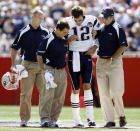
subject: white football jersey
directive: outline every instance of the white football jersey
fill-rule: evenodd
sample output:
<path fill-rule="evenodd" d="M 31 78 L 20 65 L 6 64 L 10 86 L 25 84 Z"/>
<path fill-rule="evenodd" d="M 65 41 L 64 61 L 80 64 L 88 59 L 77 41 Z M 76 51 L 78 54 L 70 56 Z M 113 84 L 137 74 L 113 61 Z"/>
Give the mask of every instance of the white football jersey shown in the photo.
<path fill-rule="evenodd" d="M 92 38 L 92 30 L 98 30 L 100 29 L 100 25 L 98 19 L 95 17 L 91 15 L 85 15 L 82 23 L 80 24 L 82 25 L 77 25 L 76 22 L 75 22 L 73 17 L 67 17 L 66 20 L 69 24 L 70 28 L 70 30 L 68 34 L 68 38 L 69 37 L 72 35 L 77 35 L 78 37 L 79 38 L 75 41 L 70 42 L 69 45 L 69 50 L 72 51 L 77 51 L 84 52 L 86 51 L 93 46 L 94 42 Z"/>

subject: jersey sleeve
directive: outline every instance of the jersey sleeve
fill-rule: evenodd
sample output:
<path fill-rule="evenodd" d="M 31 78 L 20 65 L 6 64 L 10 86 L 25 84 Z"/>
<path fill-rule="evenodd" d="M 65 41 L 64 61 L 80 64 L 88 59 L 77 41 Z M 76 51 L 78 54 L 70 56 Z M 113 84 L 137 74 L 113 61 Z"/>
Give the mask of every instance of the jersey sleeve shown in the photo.
<path fill-rule="evenodd" d="M 93 29 L 96 30 L 100 30 L 100 24 L 98 18 L 95 17 L 93 21 L 94 21 L 93 24 Z"/>
<path fill-rule="evenodd" d="M 119 28 L 119 44 L 120 46 L 123 45 L 127 47 L 128 45 L 126 38 L 125 32 L 124 32 L 123 28 Z"/>
<path fill-rule="evenodd" d="M 99 47 L 99 42 L 97 38 L 96 40 L 95 40 L 93 45 L 97 45 L 95 46 Z"/>

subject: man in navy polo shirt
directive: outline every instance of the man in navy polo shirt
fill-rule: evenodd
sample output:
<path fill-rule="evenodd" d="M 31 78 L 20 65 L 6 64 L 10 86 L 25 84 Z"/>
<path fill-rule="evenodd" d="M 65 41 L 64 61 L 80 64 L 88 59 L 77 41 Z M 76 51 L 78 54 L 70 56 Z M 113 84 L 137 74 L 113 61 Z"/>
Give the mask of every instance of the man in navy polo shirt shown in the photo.
<path fill-rule="evenodd" d="M 97 79 L 100 97 L 102 112 L 103 110 L 103 115 L 106 122 L 105 128 L 106 127 L 110 127 L 115 126 L 114 117 L 115 117 L 114 108 L 118 116 L 120 121 L 119 122 L 121 127 L 125 126 L 126 124 L 126 120 L 124 111 L 124 107 L 122 97 L 124 93 L 124 76 L 122 60 L 122 55 L 123 53 L 126 49 L 128 45 L 126 40 L 126 36 L 124 30 L 115 22 L 114 17 L 114 12 L 112 8 L 106 7 L 108 8 L 103 9 L 101 14 L 100 16 L 104 24 L 101 29 L 102 30 L 98 31 L 96 37 L 98 38 L 99 44 L 98 57 L 99 55 L 96 65 L 96 69 Z M 114 104 L 113 106 L 112 100 L 113 99 Z"/>
<path fill-rule="evenodd" d="M 69 30 L 69 25 L 66 21 L 62 20 L 61 20 L 57 23 L 56 28 L 56 30 L 45 38 L 41 43 L 39 48 L 37 52 L 37 57 L 39 65 L 43 73 L 47 72 L 46 71 L 51 73 L 53 75 L 54 79 L 54 81 L 57 85 L 57 87 L 55 88 L 50 87 L 48 90 L 44 91 L 44 100 L 47 102 L 45 102 L 43 107 L 44 109 L 43 116 L 41 119 L 41 126 L 44 127 L 51 127 L 53 128 L 58 127 L 58 124 L 56 124 L 64 103 L 66 90 L 67 84 L 67 77 L 65 69 L 66 64 L 65 60 L 66 52 L 67 52 L 66 41 L 64 37 L 65 36 L 66 36 Z"/>
<path fill-rule="evenodd" d="M 36 56 L 36 52 L 42 39 L 48 35 L 48 30 L 43 27 L 40 25 L 41 23 L 44 19 L 44 14 L 41 10 L 35 9 L 34 9 L 32 13 L 32 19 L 30 24 L 26 26 L 20 31 L 11 47 L 11 58 L 12 62 L 11 69 L 16 66 L 16 58 L 18 49 L 22 48 L 20 49 L 23 51 L 23 55 L 24 59 L 22 62 L 22 64 L 26 69 L 28 72 L 28 77 L 21 80 L 21 84 L 20 103 L 20 117 L 21 121 L 20 126 L 23 127 L 27 126 L 27 122 L 29 121 L 31 113 L 31 100 L 34 83 L 35 82 L 36 82 L 39 92 L 39 113 L 41 118 L 43 116 L 42 111 L 43 107 L 42 109 L 43 100 L 42 100 L 44 89 L 44 84 L 43 86 L 44 81 L 41 71 L 38 65 Z"/>

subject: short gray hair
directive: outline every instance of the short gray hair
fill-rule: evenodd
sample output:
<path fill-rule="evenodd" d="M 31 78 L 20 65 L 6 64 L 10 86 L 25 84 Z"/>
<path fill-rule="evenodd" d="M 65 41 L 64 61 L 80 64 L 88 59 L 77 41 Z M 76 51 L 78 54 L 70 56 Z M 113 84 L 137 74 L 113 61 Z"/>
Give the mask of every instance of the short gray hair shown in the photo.
<path fill-rule="evenodd" d="M 41 13 L 39 14 L 45 15 L 43 11 L 42 10 L 38 8 L 33 8 L 35 9 L 32 9 L 31 13 L 34 14 Z"/>

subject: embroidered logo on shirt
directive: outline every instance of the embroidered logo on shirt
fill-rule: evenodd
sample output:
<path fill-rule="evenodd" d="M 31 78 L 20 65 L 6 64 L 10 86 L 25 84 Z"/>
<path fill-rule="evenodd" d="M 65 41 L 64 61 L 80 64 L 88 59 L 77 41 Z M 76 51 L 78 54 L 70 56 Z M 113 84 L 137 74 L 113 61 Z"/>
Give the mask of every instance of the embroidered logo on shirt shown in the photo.
<path fill-rule="evenodd" d="M 124 44 L 126 42 L 124 41 L 121 43 Z"/>
<path fill-rule="evenodd" d="M 108 33 L 108 34 L 112 36 L 112 33 Z"/>

